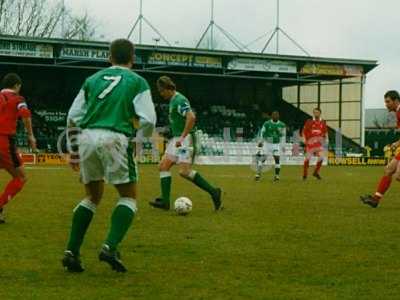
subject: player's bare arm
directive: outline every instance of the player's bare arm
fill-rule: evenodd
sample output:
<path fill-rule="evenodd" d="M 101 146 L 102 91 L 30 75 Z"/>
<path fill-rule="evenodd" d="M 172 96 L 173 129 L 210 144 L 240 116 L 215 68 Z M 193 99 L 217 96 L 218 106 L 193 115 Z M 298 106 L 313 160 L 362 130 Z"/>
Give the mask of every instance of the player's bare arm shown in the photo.
<path fill-rule="evenodd" d="M 26 118 L 22 118 L 23 123 L 26 131 L 28 135 L 28 141 L 31 147 L 34 152 L 37 151 L 36 139 L 33 132 L 32 123 L 31 117 L 24 117 Z"/>
<path fill-rule="evenodd" d="M 186 113 L 186 121 L 184 130 L 180 138 L 176 143 L 176 147 L 181 147 L 184 139 L 187 137 L 194 127 L 195 126 L 196 118 L 195 114 L 191 111 L 190 111 Z"/>

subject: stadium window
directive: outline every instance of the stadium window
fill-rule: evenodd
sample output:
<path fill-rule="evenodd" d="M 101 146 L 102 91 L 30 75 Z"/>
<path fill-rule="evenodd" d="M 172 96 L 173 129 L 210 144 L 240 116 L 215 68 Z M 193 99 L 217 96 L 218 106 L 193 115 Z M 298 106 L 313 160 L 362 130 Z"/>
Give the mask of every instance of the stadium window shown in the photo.
<path fill-rule="evenodd" d="M 349 119 L 355 119 L 360 120 L 361 118 L 361 113 L 360 102 L 343 102 L 342 105 L 342 117 L 344 120 Z"/>
<path fill-rule="evenodd" d="M 343 102 L 354 101 L 361 101 L 361 83 L 360 79 L 356 78 L 351 78 L 343 80 Z"/>
<path fill-rule="evenodd" d="M 334 81 L 330 82 L 321 82 L 321 102 L 335 102 L 339 101 L 339 81 Z"/>
<path fill-rule="evenodd" d="M 339 127 L 339 121 L 334 121 L 328 120 L 327 123 L 328 126 L 332 128 L 337 130 Z"/>
<path fill-rule="evenodd" d="M 342 134 L 352 139 L 359 139 L 360 137 L 360 121 L 342 121 Z"/>
<path fill-rule="evenodd" d="M 297 104 L 297 99 L 298 97 L 297 92 L 298 90 L 297 85 L 295 86 L 284 87 L 282 90 L 282 98 L 287 102 L 293 104 Z"/>
<path fill-rule="evenodd" d="M 320 108 L 321 106 L 322 113 L 322 117 L 327 120 L 338 120 L 339 118 L 339 103 L 321 103 Z"/>
<path fill-rule="evenodd" d="M 300 105 L 300 109 L 310 115 L 312 115 L 314 108 L 317 107 L 318 103 L 316 102 L 314 103 L 301 103 Z"/>
<path fill-rule="evenodd" d="M 303 85 L 300 87 L 301 91 L 300 93 L 301 97 L 301 103 L 314 102 L 318 102 L 318 85 L 316 84 L 309 84 L 307 85 Z"/>

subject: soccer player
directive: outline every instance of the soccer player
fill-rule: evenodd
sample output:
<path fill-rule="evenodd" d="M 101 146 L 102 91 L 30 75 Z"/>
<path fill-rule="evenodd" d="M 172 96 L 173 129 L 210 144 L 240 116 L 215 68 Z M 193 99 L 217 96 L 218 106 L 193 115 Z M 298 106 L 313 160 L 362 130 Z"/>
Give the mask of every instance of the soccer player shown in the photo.
<path fill-rule="evenodd" d="M 400 182 L 400 154 L 399 150 L 400 146 L 400 141 L 394 142 L 391 146 L 392 150 L 397 150 L 395 156 L 389 163 L 385 168 L 384 175 L 381 179 L 379 183 L 376 191 L 374 195 L 369 195 L 361 196 L 360 199 L 363 203 L 375 208 L 378 206 L 383 197 L 386 192 L 390 187 L 393 178 Z M 384 96 L 385 105 L 389 112 L 395 112 L 397 117 L 397 128 L 400 128 L 400 94 L 396 91 L 392 90 L 387 92 Z"/>
<path fill-rule="evenodd" d="M 327 146 L 329 142 L 328 135 L 328 129 L 325 121 L 321 117 L 321 109 L 316 107 L 313 111 L 313 118 L 306 121 L 302 131 L 302 135 L 304 139 L 305 147 L 305 157 L 303 171 L 303 180 L 307 180 L 309 166 L 311 157 L 314 156 L 318 157 L 316 167 L 312 175 L 319 180 L 321 180 L 320 171 L 323 163 L 325 150 L 323 146 Z"/>
<path fill-rule="evenodd" d="M 131 71 L 134 59 L 134 46 L 129 40 L 119 39 L 112 42 L 110 49 L 110 61 L 112 66 L 98 72 L 86 80 L 68 112 L 69 144 L 71 155 L 70 165 L 76 171 L 80 169 L 81 181 L 85 187 L 86 195 L 73 211 L 72 225 L 69 239 L 62 263 L 69 272 L 84 272 L 80 258 L 80 249 L 85 235 L 103 195 L 104 181 L 113 185 L 120 195 L 111 217 L 111 223 L 108 235 L 99 254 L 99 260 L 108 263 L 115 272 L 127 272 L 121 260 L 117 248 L 123 239 L 132 223 L 137 211 L 136 198 L 136 183 L 138 179 L 138 174 L 133 155 L 133 149 L 131 139 L 134 133 L 134 124 L 141 128 L 141 133 L 147 137 L 152 134 L 156 121 L 156 115 L 148 83 L 142 77 Z M 74 130 L 82 130 L 75 143 L 72 135 Z"/>
<path fill-rule="evenodd" d="M 263 125 L 260 132 L 260 138 L 264 141 L 259 143 L 259 147 L 264 147 L 264 152 L 269 155 L 273 156 L 275 164 L 275 170 L 274 181 L 280 181 L 280 172 L 281 168 L 280 161 L 281 150 L 285 142 L 286 136 L 286 125 L 280 120 L 280 116 L 278 111 L 274 111 L 271 116 L 271 120 L 266 121 Z M 256 180 L 259 180 L 261 175 L 257 169 Z"/>
<path fill-rule="evenodd" d="M 2 81 L 2 85 L 4 89 L 0 91 L 0 168 L 4 169 L 11 175 L 12 179 L 6 186 L 3 192 L 0 196 L 0 224 L 5 223 L 4 212 L 4 206 L 22 190 L 27 180 L 22 161 L 16 147 L 16 130 L 18 118 L 22 118 L 26 130 L 28 135 L 28 140 L 32 149 L 36 151 L 36 141 L 32 130 L 31 113 L 23 97 L 19 95 L 22 85 L 22 80 L 16 73 L 10 73 L 5 76 Z"/>
<path fill-rule="evenodd" d="M 193 183 L 200 188 L 210 194 L 216 211 L 222 209 L 221 189 L 213 186 L 197 172 L 192 169 L 192 165 L 194 156 L 193 145 L 193 131 L 196 121 L 196 117 L 187 98 L 180 93 L 176 91 L 176 85 L 169 77 L 164 76 L 158 79 L 157 84 L 158 90 L 162 98 L 169 101 L 169 116 L 170 126 L 173 137 L 169 142 L 167 147 L 166 152 L 159 165 L 161 185 L 161 197 L 149 203 L 153 207 L 165 210 L 170 210 L 170 200 L 171 184 L 172 180 L 170 170 L 175 163 L 179 166 L 179 174 L 185 179 Z"/>

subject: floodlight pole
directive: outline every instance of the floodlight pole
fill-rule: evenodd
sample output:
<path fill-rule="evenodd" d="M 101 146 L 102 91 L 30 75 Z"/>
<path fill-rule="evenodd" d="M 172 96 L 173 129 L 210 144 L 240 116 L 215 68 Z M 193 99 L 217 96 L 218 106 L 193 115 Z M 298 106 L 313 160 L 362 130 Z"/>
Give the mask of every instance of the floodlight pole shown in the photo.
<path fill-rule="evenodd" d="M 239 41 L 231 34 L 220 26 L 215 22 L 215 8 L 214 10 L 215 5 L 214 0 L 211 0 L 211 19 L 209 24 L 206 29 L 201 36 L 201 37 L 196 46 L 196 49 L 198 49 L 204 40 L 208 33 L 210 33 L 211 40 L 210 45 L 210 49 L 213 50 L 215 49 L 215 29 L 216 29 L 222 33 L 238 50 L 243 52 L 245 51 L 249 51 L 249 49 L 243 44 Z"/>
<path fill-rule="evenodd" d="M 280 0 L 276 1 L 277 14 L 276 21 L 277 21 L 276 26 L 271 36 L 270 36 L 261 52 L 262 53 L 264 53 L 268 47 L 275 36 L 276 36 L 276 53 L 278 56 L 279 52 L 280 48 L 279 49 L 280 43 L 280 33 L 281 33 L 288 39 L 298 48 L 304 53 L 308 56 L 311 56 L 308 51 L 307 51 L 295 40 L 280 27 Z"/>
<path fill-rule="evenodd" d="M 140 8 L 140 10 L 139 15 L 130 31 L 128 35 L 128 39 L 130 39 L 137 26 L 139 26 L 139 44 L 142 44 L 143 32 L 143 22 L 145 22 L 160 38 L 161 39 L 169 46 L 171 46 L 170 42 L 166 39 L 156 27 L 144 16 L 143 11 L 143 0 L 139 0 Z"/>
<path fill-rule="evenodd" d="M 143 26 L 143 0 L 140 0 L 140 7 L 139 24 L 139 44 L 142 44 L 142 40 Z"/>
<path fill-rule="evenodd" d="M 211 49 L 214 49 L 214 22 L 215 24 L 214 15 L 214 0 L 211 0 Z"/>
<path fill-rule="evenodd" d="M 279 39 L 280 21 L 280 0 L 277 0 L 277 17 L 276 34 L 276 53 L 278 56 L 279 52 Z"/>
<path fill-rule="evenodd" d="M 65 0 L 62 0 L 62 9 L 61 30 L 61 38 L 65 38 L 66 33 L 65 26 L 65 17 L 66 11 L 65 4 Z"/>

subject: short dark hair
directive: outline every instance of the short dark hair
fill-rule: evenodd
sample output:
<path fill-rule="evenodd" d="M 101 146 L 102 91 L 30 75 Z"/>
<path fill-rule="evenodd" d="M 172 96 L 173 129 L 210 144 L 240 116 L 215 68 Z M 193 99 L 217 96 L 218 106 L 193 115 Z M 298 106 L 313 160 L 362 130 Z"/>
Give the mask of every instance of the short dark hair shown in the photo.
<path fill-rule="evenodd" d="M 321 114 L 322 112 L 321 108 L 317 107 L 315 107 L 314 110 L 316 110 L 320 112 Z"/>
<path fill-rule="evenodd" d="M 18 84 L 21 85 L 22 83 L 22 81 L 19 75 L 15 73 L 7 73 L 3 79 L 1 84 L 3 88 L 10 89 L 16 87 L 14 86 Z"/>
<path fill-rule="evenodd" d="M 134 46 L 132 42 L 126 39 L 117 39 L 112 42 L 110 46 L 110 54 L 112 61 L 116 64 L 120 64 L 125 65 L 131 62 L 133 62 L 134 52 Z"/>
<path fill-rule="evenodd" d="M 157 86 L 162 89 L 172 90 L 176 90 L 176 86 L 172 79 L 167 76 L 161 76 L 157 81 Z"/>
<path fill-rule="evenodd" d="M 384 98 L 391 98 L 389 99 L 400 101 L 400 96 L 398 91 L 394 90 L 389 90 L 391 91 L 386 92 L 384 96 Z"/>

